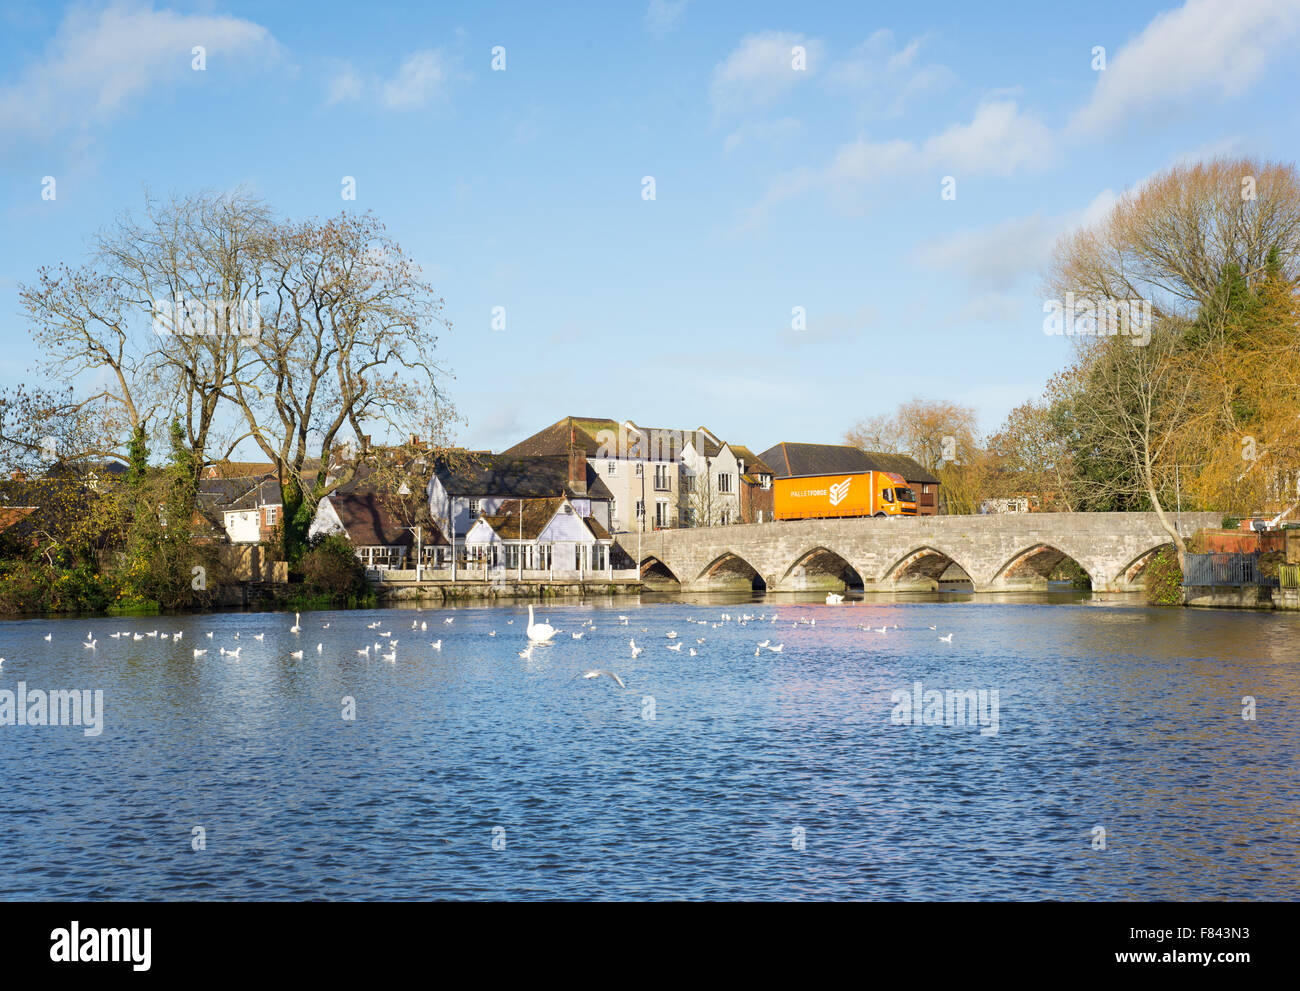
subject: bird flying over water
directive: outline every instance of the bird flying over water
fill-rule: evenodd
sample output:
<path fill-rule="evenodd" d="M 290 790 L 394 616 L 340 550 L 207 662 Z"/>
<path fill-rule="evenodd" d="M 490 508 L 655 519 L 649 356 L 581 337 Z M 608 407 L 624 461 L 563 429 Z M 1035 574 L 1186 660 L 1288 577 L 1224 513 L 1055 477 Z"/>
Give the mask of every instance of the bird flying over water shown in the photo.
<path fill-rule="evenodd" d="M 616 673 L 601 669 L 593 669 L 583 673 L 580 677 L 587 680 L 596 679 L 602 676 L 610 677 L 621 689 L 627 688 L 625 683 Z"/>

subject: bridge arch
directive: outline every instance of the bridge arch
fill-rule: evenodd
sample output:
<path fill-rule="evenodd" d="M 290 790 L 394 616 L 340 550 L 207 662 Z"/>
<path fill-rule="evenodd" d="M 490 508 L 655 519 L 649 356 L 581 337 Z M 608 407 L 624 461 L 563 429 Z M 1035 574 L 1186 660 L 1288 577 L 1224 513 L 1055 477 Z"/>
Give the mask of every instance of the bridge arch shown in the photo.
<path fill-rule="evenodd" d="M 952 576 L 948 570 L 955 566 L 964 578 L 974 584 L 974 578 L 966 567 L 945 551 L 930 545 L 921 545 L 903 555 L 884 571 L 880 579 L 881 584 L 897 584 L 912 581 L 932 581 L 937 583 L 949 572 L 949 578 L 961 576 Z"/>
<path fill-rule="evenodd" d="M 995 573 L 990 584 L 1001 586 L 1013 586 L 1019 584 L 1044 587 L 1063 562 L 1072 562 L 1086 577 L 1090 585 L 1106 582 L 1106 575 L 1094 575 L 1089 568 L 1075 557 L 1053 544 L 1039 541 L 1020 550 L 1001 565 Z"/>
<path fill-rule="evenodd" d="M 694 585 L 730 587 L 737 587 L 746 584 L 753 590 L 766 590 L 767 585 L 758 569 L 742 556 L 728 549 L 704 567 L 694 581 Z"/>
<path fill-rule="evenodd" d="M 842 591 L 849 588 L 862 588 L 866 585 L 862 574 L 845 556 L 823 545 L 818 545 L 801 552 L 786 570 L 777 583 L 778 588 L 784 590 L 825 590 Z"/>
<path fill-rule="evenodd" d="M 1110 587 L 1116 589 L 1139 588 L 1145 585 L 1147 576 L 1147 570 L 1157 554 L 1165 548 L 1173 549 L 1174 545 L 1170 542 L 1166 541 L 1157 544 L 1140 553 L 1130 561 L 1111 578 Z"/>
<path fill-rule="evenodd" d="M 642 559 L 639 568 L 640 579 L 648 586 L 663 585 L 681 585 L 680 578 L 666 565 L 657 557 L 651 555 Z"/>

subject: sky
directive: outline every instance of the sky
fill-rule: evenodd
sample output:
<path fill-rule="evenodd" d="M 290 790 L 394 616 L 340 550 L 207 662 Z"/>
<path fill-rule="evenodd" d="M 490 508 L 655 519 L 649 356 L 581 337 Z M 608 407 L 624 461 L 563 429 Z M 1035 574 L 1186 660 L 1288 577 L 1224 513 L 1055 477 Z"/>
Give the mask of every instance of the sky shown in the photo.
<path fill-rule="evenodd" d="M 442 295 L 451 327 L 438 338 L 450 396 L 464 419 L 456 439 L 474 448 L 500 450 L 567 415 L 611 418 L 676 429 L 703 427 L 759 452 L 780 441 L 837 443 L 852 424 L 918 396 L 971 405 L 988 432 L 1068 361 L 1068 341 L 1043 334 L 1043 273 L 1058 236 L 1101 218 L 1119 195 L 1179 162 L 1224 155 L 1296 162 L 1300 148 L 1300 0 L 1077 3 L 923 4 L 721 2 L 511 3 L 58 3 L 0 1 L 0 388 L 41 381 L 17 291 L 43 265 L 83 262 L 93 233 L 153 194 L 244 188 L 292 219 L 373 210 Z M 355 180 L 355 200 L 344 200 L 345 176 Z"/>

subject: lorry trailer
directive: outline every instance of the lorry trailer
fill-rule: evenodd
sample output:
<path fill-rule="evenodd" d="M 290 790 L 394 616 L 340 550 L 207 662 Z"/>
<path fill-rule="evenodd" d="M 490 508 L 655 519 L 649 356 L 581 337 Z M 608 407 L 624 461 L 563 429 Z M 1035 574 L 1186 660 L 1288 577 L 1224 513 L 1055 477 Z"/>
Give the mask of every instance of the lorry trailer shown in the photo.
<path fill-rule="evenodd" d="M 774 479 L 774 519 L 781 520 L 840 518 L 916 516 L 917 505 L 914 493 L 902 476 L 892 472 L 870 470 L 842 475 L 824 475 L 780 478 Z"/>

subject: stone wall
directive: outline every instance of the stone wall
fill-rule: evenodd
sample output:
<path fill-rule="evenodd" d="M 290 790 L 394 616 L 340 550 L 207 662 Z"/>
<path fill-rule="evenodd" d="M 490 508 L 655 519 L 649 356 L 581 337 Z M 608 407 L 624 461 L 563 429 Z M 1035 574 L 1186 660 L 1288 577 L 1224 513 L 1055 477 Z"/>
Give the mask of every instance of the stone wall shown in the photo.
<path fill-rule="evenodd" d="M 954 564 L 965 571 L 978 591 L 1017 590 L 1044 586 L 1054 567 L 1068 556 L 1090 575 L 1095 590 L 1122 591 L 1139 588 L 1150 556 L 1170 540 L 1153 513 L 1036 513 L 1026 514 L 797 521 L 661 531 L 642 534 L 638 546 L 637 534 L 619 534 L 616 542 L 635 559 L 638 554 L 647 582 L 677 581 L 687 589 L 733 588 L 757 584 L 774 591 L 833 588 L 860 583 L 867 589 L 897 590 L 901 587 L 933 588 Z M 1184 513 L 1179 531 L 1186 537 L 1201 527 L 1217 525 L 1220 513 Z"/>

